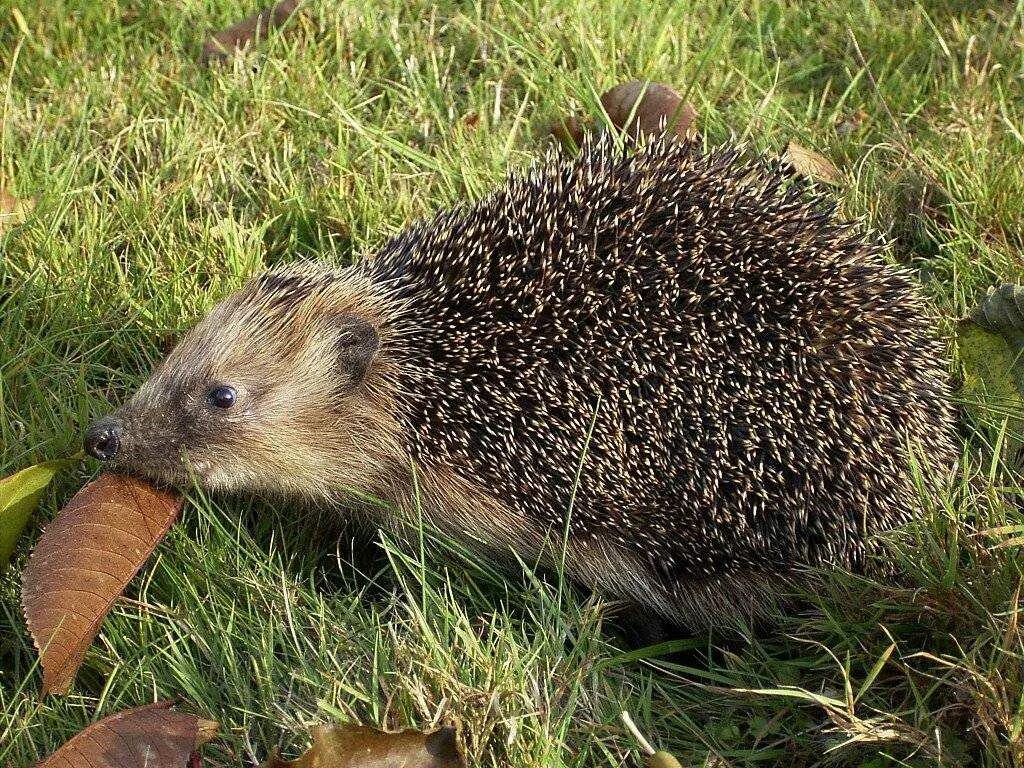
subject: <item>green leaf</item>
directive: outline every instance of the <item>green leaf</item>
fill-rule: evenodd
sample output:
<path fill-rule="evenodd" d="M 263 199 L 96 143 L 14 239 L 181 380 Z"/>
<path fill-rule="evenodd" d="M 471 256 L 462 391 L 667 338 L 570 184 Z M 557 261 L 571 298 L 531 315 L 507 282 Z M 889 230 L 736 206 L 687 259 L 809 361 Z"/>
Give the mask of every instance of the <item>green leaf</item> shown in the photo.
<path fill-rule="evenodd" d="M 6 568 L 13 553 L 15 544 L 37 504 L 44 490 L 58 471 L 71 465 L 71 460 L 57 460 L 34 465 L 0 480 L 0 570 Z"/>
<path fill-rule="evenodd" d="M 1000 334 L 1017 350 L 1024 349 L 1024 286 L 1013 284 L 1003 284 L 989 288 L 984 299 L 980 302 L 971 315 L 971 319 L 983 328 Z"/>
<path fill-rule="evenodd" d="M 998 432 L 1005 423 L 1007 427 L 1007 450 L 1011 455 L 1019 445 L 1024 407 L 1023 389 L 1024 375 L 1020 361 L 1021 354 L 1003 334 L 983 328 L 972 319 L 960 321 L 957 330 L 957 343 L 964 370 L 963 394 L 975 415 L 982 423 Z"/>

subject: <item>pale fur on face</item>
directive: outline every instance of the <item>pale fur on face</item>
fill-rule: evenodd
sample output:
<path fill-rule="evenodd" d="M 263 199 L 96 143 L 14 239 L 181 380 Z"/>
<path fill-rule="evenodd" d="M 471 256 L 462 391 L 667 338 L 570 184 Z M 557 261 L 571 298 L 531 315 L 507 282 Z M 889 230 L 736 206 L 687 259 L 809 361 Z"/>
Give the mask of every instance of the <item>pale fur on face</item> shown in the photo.
<path fill-rule="evenodd" d="M 377 484 L 377 476 L 401 454 L 387 359 L 381 352 L 388 339 L 379 337 L 380 314 L 365 279 L 355 270 L 336 272 L 306 265 L 258 277 L 215 307 L 181 342 L 116 416 L 123 426 L 123 448 L 114 467 L 179 486 L 194 479 L 209 490 L 225 492 L 241 491 L 334 500 L 351 490 L 364 490 Z M 209 402 L 209 393 L 215 386 L 230 386 L 237 392 L 234 406 L 219 410 Z M 353 351 L 346 335 L 354 323 L 376 341 L 373 350 L 361 345 Z"/>

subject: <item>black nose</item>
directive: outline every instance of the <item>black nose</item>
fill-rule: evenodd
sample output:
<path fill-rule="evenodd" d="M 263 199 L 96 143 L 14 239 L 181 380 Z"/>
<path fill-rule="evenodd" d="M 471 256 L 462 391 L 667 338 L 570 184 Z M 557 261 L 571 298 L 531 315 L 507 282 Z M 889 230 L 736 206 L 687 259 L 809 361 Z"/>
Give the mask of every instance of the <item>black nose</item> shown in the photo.
<path fill-rule="evenodd" d="M 120 447 L 121 426 L 115 421 L 111 419 L 102 419 L 92 424 L 87 430 L 84 441 L 84 447 L 86 452 L 95 458 L 102 461 L 108 461 L 114 458 Z"/>

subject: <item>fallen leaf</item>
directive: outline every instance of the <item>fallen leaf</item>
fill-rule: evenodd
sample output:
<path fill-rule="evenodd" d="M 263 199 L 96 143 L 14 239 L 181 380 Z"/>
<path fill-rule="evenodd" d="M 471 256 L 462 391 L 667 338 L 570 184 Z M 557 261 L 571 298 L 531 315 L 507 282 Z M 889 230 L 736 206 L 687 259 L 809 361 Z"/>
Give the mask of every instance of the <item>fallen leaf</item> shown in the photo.
<path fill-rule="evenodd" d="M 964 367 L 963 393 L 972 413 L 983 424 L 997 433 L 1006 425 L 1003 457 L 1011 461 L 1018 457 L 1024 441 L 1024 333 L 1024 287 L 1012 283 L 990 287 L 969 317 L 957 325 L 956 340 L 960 359 Z"/>
<path fill-rule="evenodd" d="M 687 141 L 697 135 L 696 109 L 691 103 L 683 103 L 681 96 L 671 87 L 663 84 L 637 80 L 621 84 L 606 91 L 599 99 L 610 122 L 619 130 L 649 136 L 659 136 L 664 129 L 666 135 Z M 551 124 L 549 131 L 559 141 L 580 146 L 586 132 L 594 128 L 593 123 L 585 123 L 573 115 Z"/>
<path fill-rule="evenodd" d="M 88 648 L 110 608 L 169 529 L 181 509 L 182 499 L 176 494 L 155 488 L 141 481 L 106 473 L 80 490 L 41 535 L 23 574 L 22 603 L 30 631 L 40 652 L 43 671 L 42 695 L 52 692 L 66 693 L 83 661 Z"/>
<path fill-rule="evenodd" d="M 16 541 L 38 503 L 42 493 L 58 471 L 68 466 L 70 461 L 51 461 L 29 467 L 0 480 L 0 572 L 6 567 L 13 553 Z"/>
<path fill-rule="evenodd" d="M 696 135 L 696 109 L 691 103 L 683 103 L 681 96 L 672 88 L 664 84 L 636 80 L 615 86 L 602 95 L 600 101 L 611 122 L 619 129 L 642 133 L 651 136 L 659 135 L 664 128 L 667 135 L 685 140 Z"/>
<path fill-rule="evenodd" d="M 257 40 L 265 39 L 269 31 L 283 26 L 296 10 L 299 4 L 298 0 L 282 0 L 273 6 L 266 8 L 226 29 L 213 35 L 203 46 L 200 58 L 201 63 L 208 63 L 229 58 L 232 54 Z"/>
<path fill-rule="evenodd" d="M 92 724 L 53 753 L 49 758 L 38 764 L 37 768 L 135 768 L 186 768 L 194 751 L 215 736 L 218 724 L 172 710 L 170 702 L 159 702 L 117 713 Z"/>
<path fill-rule="evenodd" d="M 266 768 L 464 768 L 465 760 L 458 744 L 455 729 L 446 727 L 427 734 L 409 729 L 394 734 L 359 725 L 339 725 L 327 727 L 322 726 L 313 728 L 313 746 L 298 759 L 287 761 L 273 754 Z"/>
<path fill-rule="evenodd" d="M 971 319 L 983 328 L 1000 334 L 1017 349 L 1024 349 L 1024 286 L 1006 283 L 996 287 L 989 287 L 985 297 L 971 314 Z"/>
<path fill-rule="evenodd" d="M 0 187 L 0 235 L 8 228 L 20 224 L 25 220 L 35 205 L 35 201 L 30 199 L 24 200 L 13 197 L 6 189 Z"/>
<path fill-rule="evenodd" d="M 645 768 L 681 768 L 680 762 L 670 753 L 663 750 L 656 750 L 639 729 L 628 711 L 622 711 L 619 716 L 627 730 L 632 734 L 639 744 L 642 752 L 646 755 L 644 762 Z"/>
<path fill-rule="evenodd" d="M 841 175 L 832 162 L 819 153 L 808 149 L 791 140 L 788 144 L 782 156 L 783 160 L 791 165 L 797 173 L 810 179 L 831 185 L 839 184 Z"/>
<path fill-rule="evenodd" d="M 1024 412 L 1024 398 L 1021 387 L 1024 382 L 1024 373 L 1021 369 L 1020 360 L 1021 353 L 1001 334 L 983 327 L 968 318 L 957 324 L 956 343 L 964 371 L 962 393 L 970 411 L 982 424 L 998 433 L 1007 424 L 1004 452 L 1006 458 L 1012 459 L 1019 452 Z"/>
<path fill-rule="evenodd" d="M 682 768 L 680 762 L 670 753 L 663 750 L 660 750 L 646 758 L 646 768 Z"/>

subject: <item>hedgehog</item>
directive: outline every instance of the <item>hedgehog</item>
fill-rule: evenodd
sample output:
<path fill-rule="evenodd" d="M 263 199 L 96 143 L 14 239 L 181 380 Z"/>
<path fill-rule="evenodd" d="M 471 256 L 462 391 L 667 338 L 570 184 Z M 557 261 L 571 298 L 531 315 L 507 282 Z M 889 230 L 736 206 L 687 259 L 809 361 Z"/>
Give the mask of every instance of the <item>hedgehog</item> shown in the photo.
<path fill-rule="evenodd" d="M 721 627 L 738 616 L 757 617 L 809 572 L 824 568 L 862 569 L 878 535 L 921 516 L 922 477 L 947 478 L 958 457 L 942 347 L 909 274 L 885 261 L 885 247 L 836 215 L 835 207 L 778 160 L 748 156 L 734 144 L 711 149 L 664 139 L 633 145 L 607 137 L 590 140 L 577 155 L 556 149 L 488 196 L 408 227 L 377 251 L 345 268 L 302 262 L 255 276 L 198 323 L 121 408 L 88 428 L 85 449 L 114 470 L 172 485 L 261 494 L 361 510 L 374 525 L 407 537 L 426 525 L 497 562 L 557 562 L 572 579 L 617 602 L 679 627 Z"/>

